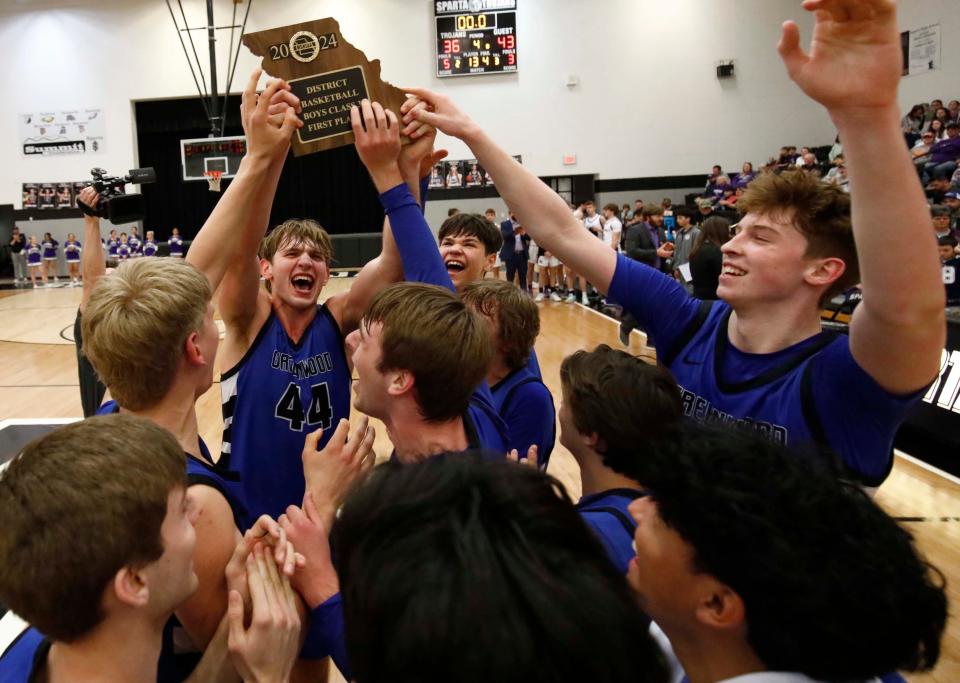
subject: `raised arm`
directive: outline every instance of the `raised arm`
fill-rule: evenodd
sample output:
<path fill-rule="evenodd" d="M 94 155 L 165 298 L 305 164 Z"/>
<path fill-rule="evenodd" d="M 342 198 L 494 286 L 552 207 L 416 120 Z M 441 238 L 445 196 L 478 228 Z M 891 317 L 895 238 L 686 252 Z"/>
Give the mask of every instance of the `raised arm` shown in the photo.
<path fill-rule="evenodd" d="M 863 299 L 850 324 L 850 350 L 860 366 L 888 391 L 904 394 L 921 389 L 937 375 L 945 337 L 944 293 L 936 245 L 930 225 L 924 193 L 903 142 L 897 98 L 902 59 L 894 0 L 805 0 L 804 9 L 817 12 L 812 44 L 808 54 L 801 48 L 799 30 L 794 22 L 785 22 L 779 49 L 790 76 L 809 97 L 826 107 L 843 141 L 852 199 L 852 220 L 861 273 Z"/>
<path fill-rule="evenodd" d="M 381 255 L 363 267 L 349 290 L 343 294 L 333 297 L 328 301 L 331 311 L 338 320 L 343 333 L 347 334 L 355 329 L 373 297 L 386 286 L 404 279 L 403 261 L 395 239 L 389 215 L 385 215 Z M 434 151 L 432 146 L 437 132 L 429 126 L 421 126 L 418 140 L 401 148 L 395 160 L 400 179 L 407 187 L 415 202 L 423 203 L 421 179 L 429 174 L 434 164 L 447 155 L 445 150 Z M 395 116 L 388 117 L 387 112 L 377 103 L 363 101 L 352 116 L 357 149 L 362 160 L 372 148 L 379 148 L 385 144 L 393 150 L 393 136 L 399 142 L 399 123 Z M 417 104 L 411 99 L 410 108 Z M 396 176 L 391 175 L 391 180 L 397 180 Z"/>
<path fill-rule="evenodd" d="M 574 217 L 564 201 L 538 178 L 499 147 L 467 116 L 456 107 L 449 98 L 429 91 L 409 87 L 407 91 L 427 102 L 431 110 L 417 109 L 403 117 L 405 123 L 415 120 L 432 125 L 446 134 L 460 138 L 468 145 L 479 162 L 491 175 L 499 192 L 526 230 L 539 246 L 549 251 L 570 268 L 584 277 L 605 293 L 608 288 L 616 267 L 616 253 L 584 229 L 582 224 Z"/>
<path fill-rule="evenodd" d="M 283 80 L 271 80 L 262 94 L 257 95 L 256 88 L 261 72 L 258 68 L 252 73 L 242 97 L 241 116 L 247 140 L 247 152 L 237 173 L 194 240 L 187 255 L 187 260 L 203 272 L 214 290 L 221 289 L 219 300 L 220 313 L 228 327 L 244 329 L 256 313 L 260 291 L 257 253 L 260 241 L 268 225 L 271 207 L 292 134 L 302 123 L 296 117 L 300 103 Z"/>
<path fill-rule="evenodd" d="M 87 212 L 94 210 L 99 200 L 99 195 L 93 187 L 85 187 L 78 196 L 78 202 L 83 205 L 84 215 L 84 243 L 87 248 L 81 251 L 81 264 L 83 280 L 80 310 L 82 314 L 97 282 L 106 272 L 105 257 L 100 240 L 100 218 Z"/>

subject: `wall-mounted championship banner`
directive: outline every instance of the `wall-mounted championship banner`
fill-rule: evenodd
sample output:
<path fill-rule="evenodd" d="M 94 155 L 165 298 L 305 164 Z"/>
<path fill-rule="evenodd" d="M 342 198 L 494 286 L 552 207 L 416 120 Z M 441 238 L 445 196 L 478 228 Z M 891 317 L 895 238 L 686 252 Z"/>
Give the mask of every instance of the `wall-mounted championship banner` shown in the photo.
<path fill-rule="evenodd" d="M 105 129 L 103 112 L 99 109 L 77 109 L 66 111 L 55 111 L 21 114 L 19 128 L 22 154 L 26 156 L 94 153 L 104 151 L 104 135 Z"/>
<path fill-rule="evenodd" d="M 350 121 L 350 107 L 365 98 L 379 102 L 386 108 L 393 110 L 400 119 L 400 107 L 406 98 L 403 92 L 380 78 L 380 60 L 369 60 L 365 54 L 346 40 L 340 31 L 338 22 L 331 18 L 245 34 L 242 40 L 254 55 L 262 58 L 261 67 L 271 76 L 282 78 L 289 82 L 292 92 L 300 98 L 302 109 L 300 116 L 304 123 L 291 140 L 295 156 L 322 151 L 354 143 Z"/>
<path fill-rule="evenodd" d="M 901 32 L 901 45 L 903 56 L 903 68 L 902 75 L 907 76 L 939 69 L 941 58 L 941 34 L 939 23 L 912 30 Z"/>

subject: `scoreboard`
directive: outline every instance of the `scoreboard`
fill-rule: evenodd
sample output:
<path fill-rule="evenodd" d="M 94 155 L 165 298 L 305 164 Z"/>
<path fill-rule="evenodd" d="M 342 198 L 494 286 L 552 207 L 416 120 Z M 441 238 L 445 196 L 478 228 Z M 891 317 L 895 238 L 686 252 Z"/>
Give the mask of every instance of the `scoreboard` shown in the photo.
<path fill-rule="evenodd" d="M 443 77 L 517 72 L 516 0 L 435 0 L 437 46 L 437 77 Z"/>

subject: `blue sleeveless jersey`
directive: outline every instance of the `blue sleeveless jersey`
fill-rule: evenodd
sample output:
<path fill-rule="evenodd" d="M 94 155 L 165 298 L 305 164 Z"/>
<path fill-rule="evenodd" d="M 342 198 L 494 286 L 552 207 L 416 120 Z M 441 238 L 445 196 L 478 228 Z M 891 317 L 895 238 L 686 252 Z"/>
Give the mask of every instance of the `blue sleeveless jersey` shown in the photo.
<path fill-rule="evenodd" d="M 681 387 L 684 415 L 697 421 L 750 428 L 775 441 L 800 450 L 823 445 L 840 457 L 851 475 L 866 485 L 878 486 L 892 469 L 892 439 L 908 410 L 924 394 L 922 390 L 906 396 L 894 395 L 882 388 L 852 357 L 848 336 L 823 332 L 775 353 L 753 354 L 737 350 L 728 340 L 728 322 L 733 309 L 723 301 L 702 302 L 689 296 L 675 280 L 620 254 L 609 292 L 657 339 L 658 362 L 668 367 Z"/>
<path fill-rule="evenodd" d="M 583 520 L 600 540 L 607 552 L 608 556 L 620 574 L 626 575 L 629 562 L 636 554 L 633 545 L 636 524 L 627 508 L 632 501 L 644 495 L 644 491 L 633 489 L 613 489 L 582 497 L 575 507 Z"/>
<path fill-rule="evenodd" d="M 51 643 L 38 631 L 32 627 L 27 627 L 0 655 L 0 680 L 4 683 L 31 683 L 37 680 L 42 680 L 41 674 Z"/>
<path fill-rule="evenodd" d="M 239 473 L 242 479 L 243 502 L 252 519 L 266 513 L 275 518 L 291 504 L 301 505 L 305 485 L 301 457 L 305 436 L 310 432 L 322 427 L 325 431 L 318 447 L 325 446 L 340 418 L 349 418 L 351 375 L 339 326 L 326 306 L 318 306 L 316 316 L 298 344 L 294 344 L 273 312 L 240 362 L 221 376 L 221 395 L 224 424 L 223 452 L 217 467 L 226 467 Z"/>
<path fill-rule="evenodd" d="M 506 429 L 508 450 L 517 450 L 519 456 L 524 458 L 529 447 L 535 444 L 538 448 L 538 461 L 541 469 L 545 469 L 555 444 L 556 432 L 556 413 L 552 395 L 540 379 L 531 372 L 528 366 L 513 372 L 491 388 L 494 406 L 505 423 Z"/>

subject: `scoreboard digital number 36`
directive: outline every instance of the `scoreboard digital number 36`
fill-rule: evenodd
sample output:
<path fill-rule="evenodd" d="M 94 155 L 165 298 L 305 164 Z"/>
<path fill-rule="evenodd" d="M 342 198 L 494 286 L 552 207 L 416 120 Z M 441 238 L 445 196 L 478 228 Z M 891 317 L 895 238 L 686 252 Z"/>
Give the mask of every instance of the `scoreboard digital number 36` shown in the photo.
<path fill-rule="evenodd" d="M 437 77 L 444 77 L 517 72 L 516 0 L 435 0 L 435 7 L 437 42 Z"/>

